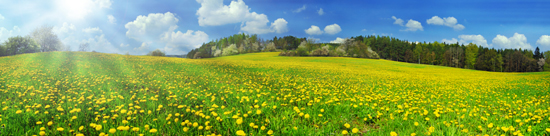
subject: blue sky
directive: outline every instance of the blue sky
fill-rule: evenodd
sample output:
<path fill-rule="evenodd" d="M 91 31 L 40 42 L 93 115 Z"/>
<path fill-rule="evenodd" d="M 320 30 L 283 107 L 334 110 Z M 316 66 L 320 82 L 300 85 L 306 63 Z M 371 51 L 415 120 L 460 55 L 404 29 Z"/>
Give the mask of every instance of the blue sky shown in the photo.
<path fill-rule="evenodd" d="M 383 35 L 395 37 L 403 40 L 425 42 L 458 42 L 466 44 L 471 42 L 490 48 L 524 48 L 533 49 L 539 46 L 543 51 L 550 50 L 550 1 L 498 1 L 494 0 L 482 1 L 476 0 L 454 1 L 376 1 L 280 0 L 164 0 L 151 1 L 136 0 L 12 0 L 0 2 L 0 43 L 9 37 L 19 35 L 26 36 L 34 29 L 43 25 L 50 25 L 65 45 L 76 51 L 80 43 L 89 43 L 92 50 L 109 53 L 127 53 L 141 55 L 155 49 L 161 49 L 170 54 L 183 54 L 205 42 L 238 33 L 256 34 L 265 39 L 289 35 L 316 39 L 320 42 L 337 42 L 341 39 L 361 35 Z"/>

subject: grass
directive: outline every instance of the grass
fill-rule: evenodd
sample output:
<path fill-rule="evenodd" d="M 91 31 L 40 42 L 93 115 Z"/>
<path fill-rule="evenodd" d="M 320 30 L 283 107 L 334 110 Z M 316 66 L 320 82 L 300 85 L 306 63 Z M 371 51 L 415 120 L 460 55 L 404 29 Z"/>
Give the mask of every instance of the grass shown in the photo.
<path fill-rule="evenodd" d="M 526 73 L 499 73 L 379 60 L 333 57 L 279 57 L 277 52 L 269 53 L 255 53 L 209 59 L 194 60 L 177 58 L 142 56 L 135 56 L 82 52 L 50 52 L 0 57 L 0 125 L 0 135 L 78 135 L 99 135 L 103 134 L 118 135 L 237 135 L 243 133 L 248 135 L 342 135 L 346 132 L 350 135 L 454 135 L 550 135 L 550 72 Z"/>

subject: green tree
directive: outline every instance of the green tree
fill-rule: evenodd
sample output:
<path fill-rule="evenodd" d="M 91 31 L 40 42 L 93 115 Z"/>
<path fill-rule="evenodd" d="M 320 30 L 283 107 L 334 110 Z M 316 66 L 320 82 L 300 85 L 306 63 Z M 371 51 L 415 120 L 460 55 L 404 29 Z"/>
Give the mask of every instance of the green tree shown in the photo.
<path fill-rule="evenodd" d="M 419 65 L 421 61 L 420 61 L 422 56 L 423 48 L 422 49 L 422 44 L 418 43 L 420 44 L 417 44 L 414 50 L 414 58 L 416 58 L 416 60 L 417 58 Z"/>
<path fill-rule="evenodd" d="M 475 67 L 478 51 L 479 49 L 477 45 L 472 43 L 471 43 L 466 46 L 466 53 L 465 51 L 466 57 L 466 66 L 465 68 L 471 69 L 475 69 Z"/>
<path fill-rule="evenodd" d="M 4 54 L 2 55 L 14 55 L 18 54 L 31 53 L 38 52 L 39 50 L 39 45 L 29 36 L 24 37 L 18 36 L 14 37 L 10 37 L 3 45 L 4 45 Z"/>
<path fill-rule="evenodd" d="M 543 58 L 541 53 L 539 47 L 537 47 L 534 53 L 533 59 L 534 58 L 536 60 L 540 59 L 538 58 Z"/>

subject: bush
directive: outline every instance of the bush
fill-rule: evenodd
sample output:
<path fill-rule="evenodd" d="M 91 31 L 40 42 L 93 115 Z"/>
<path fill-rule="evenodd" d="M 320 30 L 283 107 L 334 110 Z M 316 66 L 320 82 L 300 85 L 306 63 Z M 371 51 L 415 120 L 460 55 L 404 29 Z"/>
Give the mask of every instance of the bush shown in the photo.
<path fill-rule="evenodd" d="M 220 57 L 222 55 L 222 51 L 218 49 L 215 50 L 213 55 L 215 56 L 213 57 Z"/>
<path fill-rule="evenodd" d="M 222 56 L 227 56 L 234 55 L 239 53 L 235 44 L 231 44 L 231 45 L 223 49 L 222 54 Z"/>
<path fill-rule="evenodd" d="M 301 56 L 308 56 L 309 55 L 306 49 L 304 48 L 302 48 L 298 47 L 300 48 L 296 49 L 296 55 Z"/>
<path fill-rule="evenodd" d="M 328 45 L 321 48 L 316 49 L 313 51 L 312 52 L 310 55 L 313 56 L 329 56 L 329 46 Z"/>
<path fill-rule="evenodd" d="M 264 52 L 271 52 L 276 51 L 276 48 L 274 43 L 272 42 L 271 42 L 268 44 L 267 45 L 264 50 Z"/>
<path fill-rule="evenodd" d="M 149 56 L 165 56 L 165 53 L 159 50 L 159 49 L 155 49 L 157 50 L 152 51 L 147 54 Z"/>
<path fill-rule="evenodd" d="M 293 51 L 283 51 L 278 55 L 281 56 L 296 56 L 297 54 Z"/>
<path fill-rule="evenodd" d="M 39 45 L 29 36 L 25 37 L 17 36 L 15 37 L 11 37 L 3 43 L 1 48 L 0 51 L 0 56 L 6 56 L 19 54 L 30 53 L 39 52 Z"/>

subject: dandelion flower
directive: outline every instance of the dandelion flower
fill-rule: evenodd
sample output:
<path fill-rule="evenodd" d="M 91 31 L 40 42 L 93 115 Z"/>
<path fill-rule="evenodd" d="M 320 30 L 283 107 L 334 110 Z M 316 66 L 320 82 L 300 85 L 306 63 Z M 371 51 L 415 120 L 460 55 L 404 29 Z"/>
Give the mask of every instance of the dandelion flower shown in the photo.
<path fill-rule="evenodd" d="M 343 125 L 347 128 L 350 128 L 350 124 L 347 123 Z"/>
<path fill-rule="evenodd" d="M 273 133 L 272 129 L 271 131 L 270 129 L 267 133 L 268 135 L 272 135 Z"/>
<path fill-rule="evenodd" d="M 359 131 L 359 129 L 355 128 L 353 128 L 352 131 L 352 133 L 358 133 Z"/>
<path fill-rule="evenodd" d="M 56 131 L 60 131 L 60 132 L 64 131 L 64 128 L 60 127 L 56 129 L 58 130 Z"/>
<path fill-rule="evenodd" d="M 237 119 L 236 123 L 238 124 L 242 124 L 243 121 L 242 118 L 238 118 L 240 119 Z"/>
<path fill-rule="evenodd" d="M 148 132 L 152 133 L 156 133 L 157 131 L 157 129 L 152 129 Z"/>
<path fill-rule="evenodd" d="M 391 133 L 390 131 L 390 135 L 393 136 L 397 136 L 397 133 L 392 131 Z"/>
<path fill-rule="evenodd" d="M 109 133 L 115 133 L 116 131 L 116 129 L 112 128 L 109 130 Z"/>
<path fill-rule="evenodd" d="M 246 134 L 243 130 L 239 130 L 235 133 L 239 136 L 245 136 Z"/>
<path fill-rule="evenodd" d="M 261 110 L 257 110 L 256 113 L 257 114 L 261 114 L 263 112 Z"/>
<path fill-rule="evenodd" d="M 344 135 L 348 134 L 348 131 L 347 130 L 343 130 L 342 133 Z"/>

